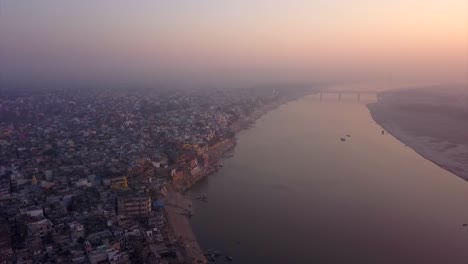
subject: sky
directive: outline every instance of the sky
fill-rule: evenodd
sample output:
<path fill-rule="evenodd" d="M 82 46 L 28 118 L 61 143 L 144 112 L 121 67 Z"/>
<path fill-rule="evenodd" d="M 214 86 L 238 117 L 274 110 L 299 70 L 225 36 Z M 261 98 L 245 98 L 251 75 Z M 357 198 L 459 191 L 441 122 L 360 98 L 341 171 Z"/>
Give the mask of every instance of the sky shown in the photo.
<path fill-rule="evenodd" d="M 124 79 L 155 80 L 163 79 L 202 80 L 246 80 L 303 80 L 312 81 L 366 79 L 414 79 L 438 82 L 445 81 L 466 82 L 468 55 L 468 1 L 464 0 L 281 0 L 137 0 L 0 0 L 0 73 L 2 78 L 29 80 L 50 79 L 77 80 L 81 79 L 118 80 Z"/>

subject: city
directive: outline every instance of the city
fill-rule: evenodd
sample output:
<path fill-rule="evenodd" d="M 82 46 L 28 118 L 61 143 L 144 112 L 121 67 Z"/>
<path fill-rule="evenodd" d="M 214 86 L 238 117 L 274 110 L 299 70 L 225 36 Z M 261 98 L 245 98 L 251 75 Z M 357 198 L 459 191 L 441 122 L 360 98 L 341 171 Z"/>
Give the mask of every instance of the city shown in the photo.
<path fill-rule="evenodd" d="M 224 152 L 235 146 L 235 132 L 246 127 L 264 112 L 308 92 L 303 87 L 295 92 L 266 87 L 262 89 L 184 91 L 165 93 L 158 90 L 126 90 L 105 92 L 101 89 L 69 90 L 42 90 L 33 95 L 16 90 L 4 91 L 0 100 L 0 224 L 0 257 L 2 263 L 47 263 L 54 259 L 54 263 L 99 263 L 106 261 L 113 263 L 207 263 L 202 250 L 194 251 L 186 244 L 184 228 L 191 230 L 187 219 L 191 213 L 189 207 L 182 209 L 187 199 L 180 193 L 204 177 L 217 171 L 219 160 Z"/>
<path fill-rule="evenodd" d="M 468 264 L 468 0 L 411 0 L 230 0 L 207 1 L 119 0 L 42 0 L 36 1 L 0 0 L 0 264 L 437 264 Z"/>

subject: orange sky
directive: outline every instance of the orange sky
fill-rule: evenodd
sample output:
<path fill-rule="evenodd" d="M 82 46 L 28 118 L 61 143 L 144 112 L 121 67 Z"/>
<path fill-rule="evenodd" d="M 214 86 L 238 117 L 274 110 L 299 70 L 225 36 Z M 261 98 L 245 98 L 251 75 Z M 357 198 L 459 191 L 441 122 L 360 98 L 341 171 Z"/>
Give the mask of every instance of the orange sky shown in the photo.
<path fill-rule="evenodd" d="M 468 41 L 468 1 L 464 0 L 395 0 L 391 1 L 367 0 L 292 0 L 288 1 L 268 0 L 210 1 L 206 0 L 168 1 L 143 1 L 105 0 L 62 1 L 56 0 L 26 1 L 5 0 L 1 8 L 0 25 L 2 36 L 2 66 L 13 76 L 31 73 L 45 75 L 62 71 L 70 75 L 118 75 L 121 71 L 136 77 L 158 74 L 170 76 L 196 76 L 200 77 L 231 75 L 242 78 L 243 74 L 265 76 L 281 73 L 288 78 L 322 78 L 338 76 L 384 76 L 426 78 L 437 80 L 463 80 L 466 72 Z"/>

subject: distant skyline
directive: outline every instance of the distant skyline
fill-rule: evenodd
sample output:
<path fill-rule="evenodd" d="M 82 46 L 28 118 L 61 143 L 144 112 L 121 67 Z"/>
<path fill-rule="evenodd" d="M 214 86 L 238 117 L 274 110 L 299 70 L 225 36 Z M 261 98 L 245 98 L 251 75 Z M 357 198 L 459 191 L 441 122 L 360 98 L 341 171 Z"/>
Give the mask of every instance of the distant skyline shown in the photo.
<path fill-rule="evenodd" d="M 0 0 L 0 70 L 4 79 L 43 79 L 48 80 L 87 79 L 96 80 L 128 79 L 157 80 L 162 79 L 203 80 L 286 80 L 397 79 L 466 82 L 468 38 L 468 0 L 396 0 L 392 1 L 340 0 L 298 0 L 294 1 L 256 0 L 219 1 L 197 0 L 178 1 L 160 0 L 127 1 L 123 0 L 82 0 L 78 1 L 54 0 Z"/>

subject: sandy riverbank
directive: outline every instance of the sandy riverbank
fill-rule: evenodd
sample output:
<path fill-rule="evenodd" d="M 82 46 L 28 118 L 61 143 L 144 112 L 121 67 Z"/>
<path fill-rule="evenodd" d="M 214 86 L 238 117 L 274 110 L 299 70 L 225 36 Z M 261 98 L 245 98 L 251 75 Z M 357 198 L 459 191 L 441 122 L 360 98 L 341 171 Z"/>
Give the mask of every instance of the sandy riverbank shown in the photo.
<path fill-rule="evenodd" d="M 373 119 L 396 138 L 413 149 L 419 154 L 432 162 L 462 178 L 468 181 L 468 114 L 465 110 L 462 89 L 445 89 L 433 87 L 420 89 L 394 91 L 383 93 L 380 97 L 379 102 L 368 105 L 371 114 Z"/>
<path fill-rule="evenodd" d="M 189 222 L 188 217 L 192 212 L 192 205 L 191 201 L 183 197 L 181 193 L 177 192 L 171 187 L 169 185 L 164 199 L 165 201 L 165 211 L 170 229 L 170 235 L 172 240 L 177 240 L 184 252 L 184 257 L 189 263 L 206 264 L 207 262 L 203 252 L 198 243 Z"/>

